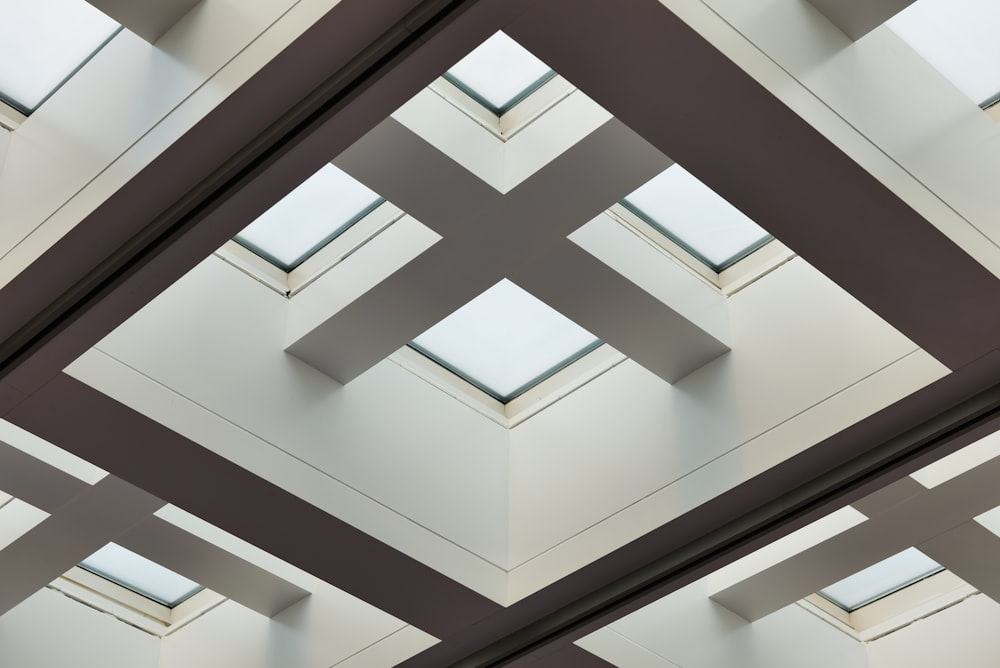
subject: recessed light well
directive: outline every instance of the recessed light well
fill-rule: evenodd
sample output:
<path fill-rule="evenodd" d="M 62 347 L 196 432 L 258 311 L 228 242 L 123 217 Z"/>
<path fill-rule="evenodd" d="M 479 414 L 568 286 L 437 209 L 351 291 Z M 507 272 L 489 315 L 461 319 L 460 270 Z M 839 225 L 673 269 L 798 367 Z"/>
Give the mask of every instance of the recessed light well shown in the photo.
<path fill-rule="evenodd" d="M 502 32 L 497 32 L 446 72 L 446 78 L 496 114 L 501 115 L 555 74 L 548 66 Z"/>
<path fill-rule="evenodd" d="M 154 562 L 113 543 L 109 543 L 79 564 L 81 567 L 167 607 L 173 608 L 203 589 L 200 585 Z"/>
<path fill-rule="evenodd" d="M 0 79 L 0 99 L 24 113 L 33 111 L 83 65 L 116 33 L 121 26 L 84 0 L 0 0 Z"/>
<path fill-rule="evenodd" d="M 674 164 L 626 197 L 621 203 L 700 259 L 716 272 L 722 271 L 771 239 L 770 235 L 745 215 L 679 165 Z"/>
<path fill-rule="evenodd" d="M 235 240 L 287 272 L 292 270 L 384 201 L 381 197 L 333 165 L 327 164 L 268 210 L 236 236 Z"/>
<path fill-rule="evenodd" d="M 410 345 L 504 403 L 509 401 L 601 344 L 599 339 L 509 281 L 505 279 L 459 309 L 413 341 Z"/>

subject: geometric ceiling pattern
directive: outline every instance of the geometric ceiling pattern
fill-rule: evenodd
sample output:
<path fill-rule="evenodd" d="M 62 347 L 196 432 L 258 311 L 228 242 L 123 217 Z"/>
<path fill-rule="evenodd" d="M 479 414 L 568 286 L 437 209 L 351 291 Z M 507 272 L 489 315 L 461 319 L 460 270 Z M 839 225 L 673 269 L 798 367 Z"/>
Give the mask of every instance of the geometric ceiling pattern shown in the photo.
<path fill-rule="evenodd" d="M 12 665 L 595 666 L 796 666 L 810 646 L 828 666 L 930 665 L 950 631 L 964 666 L 989 657 L 1000 592 L 992 566 L 1000 546 L 995 512 L 1000 236 L 995 220 L 1000 126 L 884 24 L 907 3 L 693 3 L 651 0 L 396 2 L 251 3 L 240 8 L 206 1 L 139 10 L 94 2 L 125 28 L 31 115 L 5 106 L 0 118 L 0 492 L 0 656 Z M 408 343 L 504 279 L 605 342 L 518 397 L 502 402 L 412 351 Z M 674 163 L 775 238 L 743 259 L 714 271 L 619 202 Z M 309 258 L 277 268 L 229 240 L 329 163 L 383 198 Z M 499 116 L 460 93 L 442 74 L 500 29 L 558 73 Z M 206 588 L 172 607 L 90 579 L 75 566 L 112 542 Z M 839 610 L 814 593 L 912 547 L 946 569 L 856 610 Z M 40 635 L 64 634 L 65 643 L 38 643 Z"/>

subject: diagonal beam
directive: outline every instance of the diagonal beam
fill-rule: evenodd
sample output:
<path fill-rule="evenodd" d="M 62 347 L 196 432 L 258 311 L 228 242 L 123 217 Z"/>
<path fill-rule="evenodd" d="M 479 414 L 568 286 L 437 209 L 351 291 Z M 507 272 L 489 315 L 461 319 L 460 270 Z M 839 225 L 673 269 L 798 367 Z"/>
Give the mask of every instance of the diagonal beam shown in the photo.
<path fill-rule="evenodd" d="M 489 34 L 496 24 L 524 11 L 526 0 L 387 0 L 375 4 L 364 0 L 343 0 L 317 22 L 30 265 L 0 289 L 0 410 L 19 399 L 6 386 L 26 395 L 45 384 L 82 353 L 241 230 L 246 225 L 397 108 Z M 430 49 L 424 41 L 447 26 L 452 42 L 448 48 Z"/>
<path fill-rule="evenodd" d="M 995 350 L 1000 312 L 989 305 L 1000 303 L 1000 281 L 786 105 L 656 0 L 551 0 L 504 27 L 506 32 L 629 126 L 941 362 L 955 369 Z M 732 116 L 732 100 L 739 100 L 739 117 Z"/>
<path fill-rule="evenodd" d="M 500 606 L 301 499 L 68 376 L 59 375 L 10 414 L 9 421 L 145 489 L 165 500 L 325 581 L 439 638 L 499 610 Z M 61 420 L 50 419 L 58 411 Z"/>
<path fill-rule="evenodd" d="M 0 490 L 5 492 L 45 512 L 52 513 L 91 487 L 88 483 L 35 458 L 27 453 L 6 443 L 0 442 Z"/>
<path fill-rule="evenodd" d="M 523 274 L 526 281 L 543 276 L 545 266 L 559 268 L 562 290 L 548 290 L 542 299 L 621 351 L 671 382 L 728 350 L 727 345 L 602 264 L 580 256 L 587 255 L 565 237 L 669 165 L 670 161 L 618 121 L 610 120 L 502 197 L 397 121 L 389 118 L 338 158 L 336 164 L 443 235 L 444 239 L 288 346 L 286 350 L 342 382 L 348 382 L 501 279 Z M 581 304 L 599 290 L 601 305 L 615 304 L 614 317 Z"/>
<path fill-rule="evenodd" d="M 931 490 L 926 490 L 913 480 L 903 479 L 876 495 L 873 503 L 862 500 L 860 506 L 879 512 L 867 521 L 824 542 L 746 579 L 713 595 L 712 599 L 749 621 L 757 620 L 854 573 L 912 546 L 928 545 L 944 558 L 953 560 L 959 568 L 966 567 L 972 577 L 979 573 L 976 560 L 964 560 L 951 552 L 937 537 L 950 534 L 957 527 L 964 526 L 970 518 L 1000 505 L 1000 493 L 994 481 L 1000 473 L 1000 459 L 995 459 Z M 972 541 L 989 539 L 990 545 L 997 546 L 998 540 L 984 528 L 981 533 L 973 527 L 960 530 L 954 537 Z"/>
<path fill-rule="evenodd" d="M 192 580 L 267 617 L 271 617 L 309 595 L 307 591 L 209 542 L 195 536 L 157 517 L 150 517 L 115 540 L 118 544 Z"/>
<path fill-rule="evenodd" d="M 309 592 L 167 522 L 156 517 L 149 517 L 114 540 L 118 544 L 269 617 L 307 596 Z M 0 442 L 0 489 L 49 514 L 61 513 L 60 508 L 89 492 L 91 485 L 10 445 Z"/>
<path fill-rule="evenodd" d="M 56 510 L 49 517 L 0 552 L 0 579 L 5 583 L 0 592 L 0 615 L 5 613 L 109 542 L 148 517 L 163 505 L 163 501 L 123 480 L 109 476 Z"/>
<path fill-rule="evenodd" d="M 969 521 L 918 545 L 919 549 L 940 564 L 966 582 L 995 601 L 1000 602 L 1000 574 L 996 566 L 1000 557 L 1000 538 L 975 521 Z"/>
<path fill-rule="evenodd" d="M 650 371 L 670 382 L 678 380 L 728 351 L 728 347 L 670 306 L 640 288 L 586 251 L 571 243 L 561 245 L 544 259 L 509 275 L 512 281 L 578 323 L 586 323 L 589 330 L 621 351 Z"/>

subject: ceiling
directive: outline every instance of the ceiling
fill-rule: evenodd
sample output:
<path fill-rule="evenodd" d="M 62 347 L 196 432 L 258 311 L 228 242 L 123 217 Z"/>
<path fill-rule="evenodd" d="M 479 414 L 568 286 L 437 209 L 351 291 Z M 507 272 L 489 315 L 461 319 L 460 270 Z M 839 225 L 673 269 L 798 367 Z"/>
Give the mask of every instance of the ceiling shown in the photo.
<path fill-rule="evenodd" d="M 3 109 L 0 132 L 0 313 L 0 573 L 0 654 L 13 665 L 418 666 L 795 666 L 811 650 L 830 666 L 937 665 L 963 647 L 963 666 L 990 655 L 998 589 L 995 475 L 1000 269 L 994 186 L 1000 167 L 1000 126 L 883 24 L 908 2 L 608 0 L 199 1 L 142 10 L 94 1 L 126 27 L 31 115 Z M 605 344 L 516 399 L 503 404 L 416 353 L 407 343 L 502 279 L 508 279 L 600 338 Z M 619 201 L 676 161 L 777 239 L 720 273 L 652 233 Z M 308 261 L 286 273 L 229 240 L 272 205 L 330 161 L 389 201 Z M 96 611 L 90 595 L 60 576 L 112 540 L 215 591 L 205 607 L 152 633 Z M 496 120 L 455 97 L 440 74 L 501 28 L 559 74 L 536 99 Z M 828 617 L 810 597 L 815 591 L 913 545 L 944 566 L 949 577 L 844 622 Z M 55 628 L 72 642 L 48 648 L 34 639 Z"/>

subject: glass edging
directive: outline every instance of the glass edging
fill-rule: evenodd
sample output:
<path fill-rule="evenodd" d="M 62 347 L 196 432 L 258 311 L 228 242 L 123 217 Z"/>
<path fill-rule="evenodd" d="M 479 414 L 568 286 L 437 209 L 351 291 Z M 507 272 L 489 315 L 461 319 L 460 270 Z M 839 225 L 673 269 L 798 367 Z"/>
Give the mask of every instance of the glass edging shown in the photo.
<path fill-rule="evenodd" d="M 232 240 L 286 273 L 290 273 L 347 230 L 376 209 L 388 201 L 383 198 L 379 198 L 347 221 L 295 259 L 292 263 L 286 264 L 265 250 L 254 244 L 243 239 L 236 235 Z"/>
<path fill-rule="evenodd" d="M 504 404 L 508 403 L 595 350 L 605 343 L 599 338 L 592 343 L 523 384 L 504 396 L 480 381 L 458 369 L 414 342 L 407 343 L 409 347 L 450 372 L 469 383 L 498 401 Z"/>
<path fill-rule="evenodd" d="M 998 92 L 989 97 L 985 100 L 980 103 L 979 106 L 982 110 L 986 110 L 991 107 L 999 103 L 1000 103 L 1000 90 Z"/>
<path fill-rule="evenodd" d="M 862 608 L 885 598 L 936 575 L 946 570 L 942 565 L 939 568 L 913 580 L 899 585 L 889 590 L 868 599 L 850 608 L 846 608 L 825 594 L 821 591 L 817 592 L 817 595 L 844 611 L 850 614 Z"/>
<path fill-rule="evenodd" d="M 122 587 L 134 593 L 170 609 L 177 607 L 197 594 L 205 590 L 205 587 L 200 585 L 178 600 L 171 602 L 166 601 L 160 598 L 126 583 L 111 575 L 98 569 L 79 563 L 78 567 L 86 571 L 105 579 L 114 584 Z"/>
<path fill-rule="evenodd" d="M 38 102 L 35 106 L 30 108 L 5 95 L 0 91 L 0 101 L 14 109 L 25 116 L 29 116 L 46 102 L 88 63 L 108 44 L 125 28 L 121 25 L 116 29 L 102 42 L 82 61 L 68 73 L 66 77 L 63 79 Z"/>
<path fill-rule="evenodd" d="M 762 247 L 774 239 L 773 235 L 767 234 L 759 240 L 743 248 L 717 264 L 709 260 L 705 256 L 626 199 L 622 199 L 619 203 L 629 211 L 639 217 L 673 242 L 718 274 Z"/>
<path fill-rule="evenodd" d="M 498 107 L 488 101 L 460 79 L 446 72 L 441 76 L 471 98 L 478 104 L 482 106 L 498 117 L 502 116 L 539 89 L 558 74 L 552 69 L 540 77 L 502 106 Z"/>

